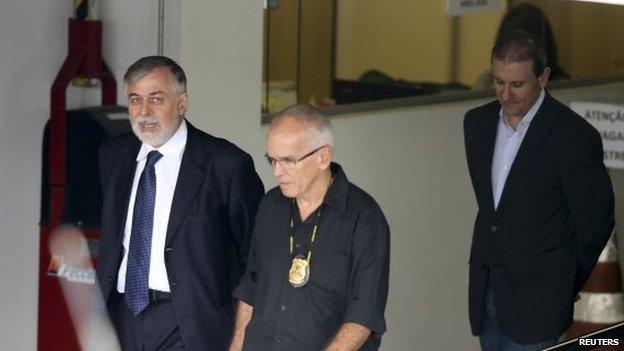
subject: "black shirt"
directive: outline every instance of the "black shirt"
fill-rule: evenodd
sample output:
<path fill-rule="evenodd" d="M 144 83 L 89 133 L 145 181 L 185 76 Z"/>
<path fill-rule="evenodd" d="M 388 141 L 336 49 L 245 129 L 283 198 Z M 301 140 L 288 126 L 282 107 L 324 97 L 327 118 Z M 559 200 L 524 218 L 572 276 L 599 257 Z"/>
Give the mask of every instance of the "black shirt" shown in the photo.
<path fill-rule="evenodd" d="M 332 162 L 333 182 L 326 195 L 323 204 L 302 223 L 297 207 L 291 198 L 284 197 L 278 187 L 271 190 L 264 196 L 258 210 L 246 272 L 234 293 L 235 297 L 253 306 L 253 315 L 246 329 L 243 349 L 247 351 L 258 350 L 318 351 L 325 347 L 343 323 L 352 322 L 362 325 L 373 331 L 361 350 L 377 350 L 385 329 L 384 313 L 388 290 L 389 260 L 389 228 L 383 213 L 373 198 L 362 190 L 349 182 L 338 164 Z M 288 273 L 293 255 L 306 255 L 309 247 L 311 234 L 319 210 L 322 211 L 310 262 L 310 278 L 305 286 L 298 288 L 291 286 L 288 281 Z M 290 222 L 291 214 L 294 218 L 294 254 L 289 253 Z"/>

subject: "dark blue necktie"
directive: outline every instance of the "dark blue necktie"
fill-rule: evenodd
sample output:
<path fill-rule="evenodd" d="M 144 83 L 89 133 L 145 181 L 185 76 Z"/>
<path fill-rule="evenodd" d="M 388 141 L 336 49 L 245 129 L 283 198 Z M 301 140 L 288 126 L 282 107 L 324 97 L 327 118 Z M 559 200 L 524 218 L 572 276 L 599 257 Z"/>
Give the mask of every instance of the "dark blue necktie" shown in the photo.
<path fill-rule="evenodd" d="M 135 316 L 145 309 L 149 303 L 148 291 L 149 287 L 148 283 L 150 262 L 151 241 L 153 225 L 155 197 L 156 195 L 156 178 L 154 165 L 163 155 L 155 150 L 148 153 L 146 164 L 139 181 L 134 206 L 126 275 L 124 298 L 126 304 Z"/>

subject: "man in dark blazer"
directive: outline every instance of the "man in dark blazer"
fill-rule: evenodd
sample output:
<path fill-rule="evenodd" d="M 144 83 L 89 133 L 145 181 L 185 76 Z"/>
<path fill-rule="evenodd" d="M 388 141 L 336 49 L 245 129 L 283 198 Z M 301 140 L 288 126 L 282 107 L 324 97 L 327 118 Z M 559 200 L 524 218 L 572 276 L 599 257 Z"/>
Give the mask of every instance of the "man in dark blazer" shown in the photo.
<path fill-rule="evenodd" d="M 478 205 L 469 262 L 469 313 L 472 333 L 479 336 L 483 350 L 538 350 L 555 343 L 571 324 L 574 300 L 590 273 L 613 228 L 613 194 L 610 179 L 603 164 L 602 142 L 599 133 L 583 119 L 544 90 L 550 73 L 542 44 L 524 31 L 515 31 L 499 37 L 492 51 L 492 78 L 497 100 L 469 111 L 464 120 L 465 143 L 468 166 Z"/>
<path fill-rule="evenodd" d="M 107 308 L 124 350 L 226 350 L 232 334 L 233 310 L 232 292 L 243 272 L 256 210 L 264 190 L 250 156 L 229 142 L 209 135 L 195 128 L 183 118 L 188 106 L 185 73 L 173 60 L 161 56 L 143 57 L 129 67 L 124 79 L 131 124 L 134 132 L 113 139 L 102 145 L 100 152 L 100 171 L 103 190 L 102 235 L 98 261 L 97 274 Z"/>

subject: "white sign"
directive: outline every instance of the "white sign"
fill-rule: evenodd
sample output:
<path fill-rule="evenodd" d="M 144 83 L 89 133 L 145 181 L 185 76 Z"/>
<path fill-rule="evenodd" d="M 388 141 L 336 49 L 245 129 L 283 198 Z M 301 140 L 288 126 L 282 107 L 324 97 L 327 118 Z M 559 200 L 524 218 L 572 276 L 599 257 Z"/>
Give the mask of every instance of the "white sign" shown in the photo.
<path fill-rule="evenodd" d="M 502 5 L 501 0 L 446 0 L 447 4 L 446 9 L 446 16 L 458 16 L 470 13 L 490 11 L 496 10 L 500 10 L 503 8 Z"/>
<path fill-rule="evenodd" d="M 600 103 L 580 102 L 572 102 L 569 107 L 585 119 L 598 130 L 601 135 L 604 149 L 604 161 L 606 166 L 610 168 L 624 169 L 624 106 L 618 105 Z"/>

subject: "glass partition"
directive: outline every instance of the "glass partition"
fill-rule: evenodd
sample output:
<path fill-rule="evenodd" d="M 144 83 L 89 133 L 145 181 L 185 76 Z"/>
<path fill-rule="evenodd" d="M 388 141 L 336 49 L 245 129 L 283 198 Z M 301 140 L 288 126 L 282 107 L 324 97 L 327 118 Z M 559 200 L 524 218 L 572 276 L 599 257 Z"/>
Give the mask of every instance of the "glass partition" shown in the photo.
<path fill-rule="evenodd" d="M 624 7 L 606 4 L 559 0 L 503 1 L 502 10 L 474 13 L 453 17 L 446 16 L 446 0 L 272 0 L 273 7 L 265 10 L 264 43 L 263 112 L 273 113 L 292 103 L 307 102 L 322 107 L 426 95 L 448 95 L 469 91 L 486 91 L 490 89 L 490 50 L 499 30 L 522 27 L 542 38 L 546 44 L 553 71 L 552 80 L 577 80 L 624 75 L 624 20 Z"/>

